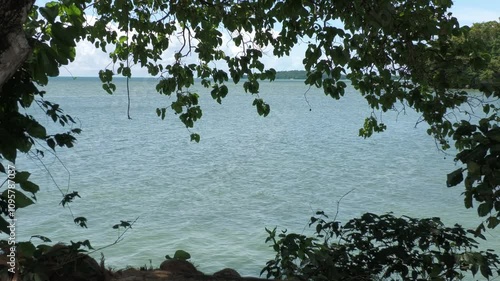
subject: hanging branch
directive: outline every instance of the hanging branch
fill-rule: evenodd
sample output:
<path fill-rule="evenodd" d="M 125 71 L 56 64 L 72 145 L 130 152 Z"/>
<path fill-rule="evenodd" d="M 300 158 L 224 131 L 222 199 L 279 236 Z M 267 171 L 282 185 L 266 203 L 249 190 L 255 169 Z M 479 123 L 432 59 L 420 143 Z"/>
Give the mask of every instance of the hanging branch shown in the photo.
<path fill-rule="evenodd" d="M 126 36 L 127 40 L 126 45 L 126 66 L 128 70 L 129 68 L 129 17 L 128 4 L 125 5 L 125 6 L 127 18 L 126 31 Z M 132 119 L 130 115 L 130 102 L 131 104 L 130 97 L 130 91 L 129 86 L 130 72 L 128 72 L 126 77 L 126 81 L 127 99 L 128 99 L 127 104 L 127 116 L 129 120 Z"/>

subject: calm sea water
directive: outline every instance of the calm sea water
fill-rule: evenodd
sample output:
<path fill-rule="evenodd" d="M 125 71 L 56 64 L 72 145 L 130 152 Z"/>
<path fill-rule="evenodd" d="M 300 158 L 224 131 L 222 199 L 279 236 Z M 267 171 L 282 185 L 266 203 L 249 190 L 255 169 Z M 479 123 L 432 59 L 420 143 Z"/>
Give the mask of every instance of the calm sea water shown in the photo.
<path fill-rule="evenodd" d="M 55 242 L 81 241 L 88 238 L 94 247 L 101 247 L 114 242 L 121 233 L 111 226 L 123 220 L 138 220 L 120 243 L 103 250 L 107 265 L 117 268 L 146 265 L 158 266 L 167 254 L 172 255 L 178 248 L 188 251 L 201 271 L 211 273 L 225 267 L 235 268 L 244 275 L 257 276 L 267 260 L 275 256 L 265 241 L 265 228 L 277 228 L 307 234 L 308 218 L 320 209 L 334 216 L 339 198 L 352 190 L 340 203 L 338 219 L 344 221 L 367 212 L 426 217 L 439 216 L 448 224 L 460 223 L 467 227 L 476 226 L 480 221 L 474 210 L 463 208 L 462 187 L 450 189 L 445 186 L 446 174 L 456 169 L 453 158 L 438 151 L 432 138 L 427 135 L 425 124 L 414 127 L 419 115 L 410 111 L 403 113 L 390 112 L 381 116 L 388 127 L 387 132 L 365 139 L 358 137 L 358 130 L 371 111 L 355 89 L 349 88 L 345 97 L 338 101 L 325 96 L 320 89 L 309 89 L 299 81 L 279 81 L 261 84 L 261 95 L 271 106 L 271 114 L 265 118 L 259 117 L 252 105 L 253 97 L 243 92 L 240 85 L 230 87 L 230 93 L 220 106 L 210 98 L 209 90 L 194 87 L 200 92 L 203 117 L 191 131 L 201 134 L 201 143 L 189 142 L 190 133 L 172 113 L 163 122 L 155 113 L 155 108 L 170 105 L 172 99 L 155 93 L 155 79 L 132 79 L 131 84 L 131 121 L 126 116 L 127 103 L 124 80 L 119 80 L 116 95 L 107 95 L 96 78 L 53 79 L 46 88 L 48 100 L 59 103 L 65 112 L 77 118 L 79 126 L 83 131 L 73 149 L 57 149 L 57 157 L 47 152 L 44 159 L 22 156 L 17 163 L 17 170 L 31 170 L 33 180 L 41 186 L 37 204 L 18 212 L 18 236 L 21 241 L 35 234 L 47 236 Z M 78 191 L 82 198 L 71 204 L 71 210 L 60 207 L 61 194 L 59 190 Z M 499 231 L 494 230 L 488 236 L 487 247 L 500 249 Z M 88 218 L 88 229 L 81 229 L 73 224 L 72 214 Z M 55 130 L 61 130 L 39 111 L 34 110 L 41 123 Z"/>

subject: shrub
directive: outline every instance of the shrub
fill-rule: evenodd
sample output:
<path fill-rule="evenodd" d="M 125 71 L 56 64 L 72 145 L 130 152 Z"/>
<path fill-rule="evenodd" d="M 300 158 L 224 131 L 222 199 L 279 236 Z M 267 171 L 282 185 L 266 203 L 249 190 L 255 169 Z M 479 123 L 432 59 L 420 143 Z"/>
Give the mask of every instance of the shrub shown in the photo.
<path fill-rule="evenodd" d="M 494 269 L 499 276 L 499 257 L 492 250 L 476 251 L 478 243 L 471 237 L 472 231 L 467 231 L 459 225 L 447 227 L 437 218 L 416 219 L 404 216 L 396 217 L 391 214 L 378 215 L 367 213 L 342 225 L 337 221 L 327 221 L 328 217 L 324 212 L 318 212 L 311 218 L 309 226 L 316 225 L 313 237 L 283 231 L 277 235 L 276 228 L 272 230 L 266 229 L 269 235 L 265 242 L 271 242 L 276 255 L 275 259 L 268 261 L 261 274 L 267 272 L 267 277 L 282 278 L 296 278 L 300 280 L 375 280 L 379 279 L 390 280 L 461 280 L 469 271 L 473 276 L 479 272 L 488 279 L 494 275 Z"/>

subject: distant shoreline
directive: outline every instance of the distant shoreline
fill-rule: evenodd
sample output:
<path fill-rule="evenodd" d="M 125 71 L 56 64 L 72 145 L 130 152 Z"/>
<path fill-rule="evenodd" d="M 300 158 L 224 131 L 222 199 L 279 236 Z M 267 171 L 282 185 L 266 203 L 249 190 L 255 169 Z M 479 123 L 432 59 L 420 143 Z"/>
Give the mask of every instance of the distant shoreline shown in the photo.
<path fill-rule="evenodd" d="M 277 71 L 276 74 L 275 80 L 283 80 L 292 81 L 294 80 L 303 81 L 307 79 L 307 72 L 303 70 L 292 70 L 290 71 Z M 100 78 L 97 76 L 57 76 L 59 77 L 54 77 L 51 79 L 56 78 L 72 79 L 85 78 L 83 79 L 92 78 Z M 132 79 L 156 79 L 160 77 L 154 77 L 142 76 L 140 77 L 132 77 Z M 124 79 L 124 77 L 122 76 L 115 76 L 114 79 Z M 346 79 L 345 75 L 342 75 L 340 80 L 344 80 Z M 245 77 L 241 78 L 245 80 Z"/>

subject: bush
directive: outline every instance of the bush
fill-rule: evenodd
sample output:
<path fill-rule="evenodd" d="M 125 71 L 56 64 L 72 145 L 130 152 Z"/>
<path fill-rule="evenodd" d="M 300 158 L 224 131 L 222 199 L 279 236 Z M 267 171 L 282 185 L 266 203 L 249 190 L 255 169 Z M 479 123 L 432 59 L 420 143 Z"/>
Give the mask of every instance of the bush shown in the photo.
<path fill-rule="evenodd" d="M 327 221 L 328 217 L 324 212 L 318 212 L 311 218 L 309 226 L 315 225 L 315 232 L 313 237 L 293 233 L 287 234 L 286 230 L 277 235 L 276 228 L 272 230 L 266 229 L 269 235 L 265 242 L 271 242 L 276 255 L 275 259 L 268 261 L 261 274 L 267 272 L 267 277 L 282 278 L 296 278 L 300 280 L 375 280 L 379 279 L 390 280 L 461 280 L 468 271 L 474 276 L 479 272 L 488 279 L 494 275 L 493 269 L 496 269 L 496 274 L 500 275 L 498 265 L 500 261 L 498 256 L 490 250 L 484 251 L 473 251 L 478 245 L 468 232 L 459 225 L 452 227 L 445 227 L 439 218 L 416 219 L 404 216 L 399 218 L 389 214 L 379 215 L 367 213 L 342 225 L 337 221 Z"/>

